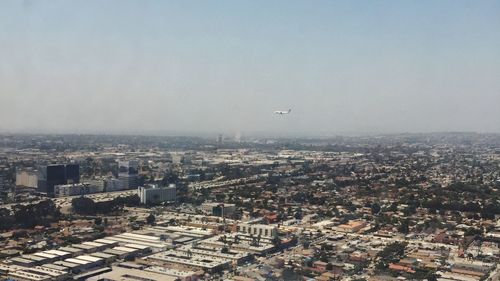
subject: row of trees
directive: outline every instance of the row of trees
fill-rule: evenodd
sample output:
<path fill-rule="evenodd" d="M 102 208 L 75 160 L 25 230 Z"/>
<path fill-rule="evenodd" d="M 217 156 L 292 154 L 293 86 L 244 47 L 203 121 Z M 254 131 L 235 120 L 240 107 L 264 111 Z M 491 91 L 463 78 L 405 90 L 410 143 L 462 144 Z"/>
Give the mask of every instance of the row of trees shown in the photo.
<path fill-rule="evenodd" d="M 465 212 L 480 213 L 483 218 L 495 219 L 495 215 L 500 214 L 500 206 L 497 202 L 493 202 L 489 204 L 481 205 L 475 202 L 462 203 L 462 202 L 455 201 L 445 202 L 442 197 L 428 201 L 422 202 L 422 207 L 427 208 L 433 210 L 437 210 L 458 211 Z"/>
<path fill-rule="evenodd" d="M 81 215 L 85 215 L 108 214 L 117 212 L 122 210 L 124 206 L 136 206 L 140 205 L 140 198 L 136 195 L 131 195 L 124 197 L 120 196 L 108 201 L 95 202 L 95 201 L 89 198 L 85 197 L 80 197 L 72 199 L 72 207 L 74 212 Z"/>
<path fill-rule="evenodd" d="M 435 213 L 437 211 L 445 211 L 460 212 L 479 213 L 483 218 L 490 219 L 494 219 L 496 215 L 500 215 L 500 205 L 496 202 L 486 203 L 482 205 L 476 202 L 468 202 L 466 203 L 458 201 L 450 201 L 440 197 L 429 200 L 424 199 L 420 201 L 416 199 L 410 200 L 403 200 L 398 203 L 396 201 L 382 211 L 398 211 L 398 204 L 405 204 L 409 206 L 402 210 L 406 217 L 416 212 L 417 207 L 421 207 L 429 209 L 431 213 Z M 383 209 L 376 203 L 366 205 L 366 207 L 372 207 L 372 214 L 377 214 Z"/>
<path fill-rule="evenodd" d="M 0 208 L 0 230 L 9 230 L 16 227 L 27 228 L 32 228 L 38 225 L 45 226 L 49 226 L 50 223 L 58 221 L 61 217 L 61 213 L 59 209 L 52 200 L 44 200 L 35 204 L 15 205 L 10 209 L 6 208 Z"/>

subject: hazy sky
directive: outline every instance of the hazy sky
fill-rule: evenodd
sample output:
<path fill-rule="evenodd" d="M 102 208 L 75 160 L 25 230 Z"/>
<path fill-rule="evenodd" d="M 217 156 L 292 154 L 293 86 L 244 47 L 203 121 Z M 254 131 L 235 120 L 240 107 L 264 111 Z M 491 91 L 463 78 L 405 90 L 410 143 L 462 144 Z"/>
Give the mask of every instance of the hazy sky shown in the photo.
<path fill-rule="evenodd" d="M 336 134 L 349 133 L 459 131 L 500 132 L 500 1 L 399 1 L 294 1 L 290 0 L 166 1 L 10 1 L 0 1 L 0 131 L 99 132 L 109 133 L 128 132 L 208 132 L 232 134 L 237 131 L 285 134 Z M 273 110 L 294 109 L 289 116 L 274 116 Z"/>

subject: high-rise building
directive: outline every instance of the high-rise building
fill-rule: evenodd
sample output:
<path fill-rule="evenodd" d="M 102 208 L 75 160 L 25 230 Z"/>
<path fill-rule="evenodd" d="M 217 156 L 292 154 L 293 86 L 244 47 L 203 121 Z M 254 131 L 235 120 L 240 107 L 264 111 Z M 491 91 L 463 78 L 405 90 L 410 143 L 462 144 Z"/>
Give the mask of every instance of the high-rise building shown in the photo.
<path fill-rule="evenodd" d="M 110 178 L 105 180 L 105 190 L 106 192 L 110 192 L 117 191 L 125 189 L 124 188 L 121 181 L 118 179 L 114 178 Z"/>
<path fill-rule="evenodd" d="M 138 161 L 134 160 L 131 160 L 127 161 L 119 161 L 119 167 L 118 180 L 120 181 L 119 188 L 119 189 L 123 190 L 124 189 L 134 189 L 138 187 L 139 186 L 138 167 L 139 166 Z"/>
<path fill-rule="evenodd" d="M 37 186 L 39 192 L 46 193 L 50 195 L 53 194 L 55 185 L 59 185 L 66 184 L 65 171 L 65 165 L 49 165 L 47 166 L 43 166 L 39 169 L 40 173 L 38 180 L 38 188 Z"/>
<path fill-rule="evenodd" d="M 119 190 L 134 189 L 138 187 L 139 185 L 139 179 L 138 175 L 119 175 L 118 179 L 119 181 Z"/>
<path fill-rule="evenodd" d="M 66 165 L 62 164 L 57 165 L 52 165 L 44 166 L 40 167 L 39 172 L 38 183 L 37 188 L 39 192 L 44 193 L 50 196 L 54 196 L 54 185 L 64 185 L 70 183 L 72 184 L 79 183 L 80 179 L 79 164 L 70 164 Z"/>
<path fill-rule="evenodd" d="M 130 160 L 128 161 L 119 161 L 119 176 L 120 174 L 125 175 L 137 175 L 138 173 L 138 165 L 139 167 L 138 161 L 134 160 Z"/>
<path fill-rule="evenodd" d="M 38 171 L 34 170 L 21 170 L 16 173 L 16 186 L 20 186 L 32 188 L 37 188 L 38 182 Z"/>
<path fill-rule="evenodd" d="M 158 203 L 174 201 L 176 200 L 176 186 L 172 184 L 167 187 L 160 187 L 157 185 L 150 185 L 138 188 L 138 195 L 142 204 L 158 204 Z"/>
<path fill-rule="evenodd" d="M 79 164 L 67 164 L 65 168 L 66 174 L 66 180 L 68 184 L 80 183 L 80 168 Z"/>

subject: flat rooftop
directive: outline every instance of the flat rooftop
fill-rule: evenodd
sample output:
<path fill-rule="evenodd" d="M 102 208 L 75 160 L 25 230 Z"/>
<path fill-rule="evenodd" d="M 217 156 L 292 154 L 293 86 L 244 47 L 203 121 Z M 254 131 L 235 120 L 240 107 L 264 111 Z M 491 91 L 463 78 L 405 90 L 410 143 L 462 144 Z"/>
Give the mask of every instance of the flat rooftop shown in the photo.
<path fill-rule="evenodd" d="M 99 274 L 99 276 L 91 277 L 86 280 L 91 281 L 96 281 L 106 279 L 112 280 L 129 281 L 141 280 L 156 281 L 175 281 L 176 277 L 169 276 L 164 274 L 148 271 L 129 268 L 119 267 L 112 267 L 111 271 Z"/>

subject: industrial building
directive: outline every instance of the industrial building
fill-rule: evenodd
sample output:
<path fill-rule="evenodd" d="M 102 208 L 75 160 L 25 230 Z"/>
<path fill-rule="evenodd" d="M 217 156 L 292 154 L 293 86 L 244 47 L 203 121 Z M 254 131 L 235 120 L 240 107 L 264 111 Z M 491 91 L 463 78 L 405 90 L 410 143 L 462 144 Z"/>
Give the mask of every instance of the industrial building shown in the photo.
<path fill-rule="evenodd" d="M 244 233 L 254 235 L 259 235 L 262 237 L 273 238 L 277 236 L 278 234 L 278 230 L 276 226 L 260 224 L 239 223 L 237 226 L 236 231 Z"/>

